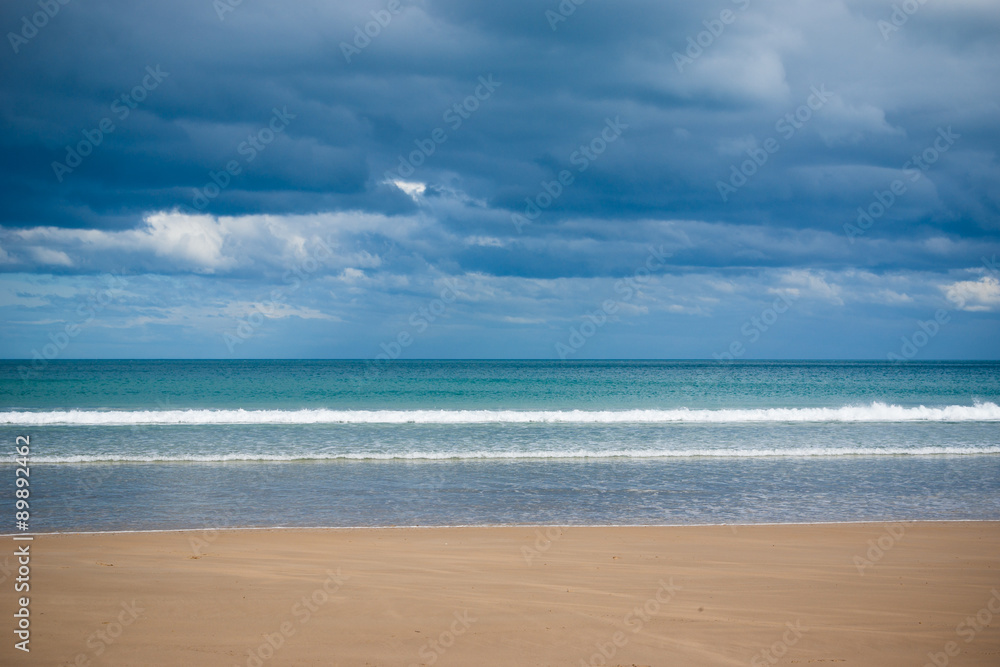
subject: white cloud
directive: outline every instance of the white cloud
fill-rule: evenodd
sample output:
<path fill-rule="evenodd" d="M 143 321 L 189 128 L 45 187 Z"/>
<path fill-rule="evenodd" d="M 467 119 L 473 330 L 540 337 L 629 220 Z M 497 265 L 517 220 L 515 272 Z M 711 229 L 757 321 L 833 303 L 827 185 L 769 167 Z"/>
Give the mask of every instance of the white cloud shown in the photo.
<path fill-rule="evenodd" d="M 987 311 L 1000 310 L 1000 281 L 991 276 L 984 276 L 976 281 L 958 281 L 942 287 L 947 299 L 959 309 L 969 311 Z"/>
<path fill-rule="evenodd" d="M 401 180 L 395 180 L 390 182 L 396 187 L 411 197 L 414 201 L 418 201 L 419 197 L 423 195 L 426 189 L 426 184 L 419 182 L 412 182 Z"/>
<path fill-rule="evenodd" d="M 227 304 L 223 311 L 226 316 L 241 319 L 258 312 L 271 319 L 282 319 L 290 317 L 297 317 L 303 319 L 316 319 L 336 321 L 338 318 L 313 308 L 302 306 L 296 306 L 289 303 L 272 303 L 264 304 L 248 301 L 235 301 Z"/>
<path fill-rule="evenodd" d="M 782 287 L 776 288 L 775 292 L 780 292 L 783 288 L 789 295 L 799 298 L 804 297 L 825 300 L 836 305 L 843 306 L 842 289 L 838 284 L 830 284 L 821 276 L 809 270 L 792 270 L 786 272 L 780 280 Z"/>
<path fill-rule="evenodd" d="M 875 302 L 882 303 L 889 305 L 895 305 L 910 304 L 914 302 L 914 298 L 905 293 L 901 293 L 888 289 L 882 289 L 876 291 L 871 294 L 871 300 Z"/>
<path fill-rule="evenodd" d="M 149 246 L 157 256 L 182 260 L 197 268 L 198 272 L 213 273 L 221 269 L 232 268 L 236 262 L 235 258 L 223 255 L 223 246 L 229 233 L 224 227 L 223 223 L 208 216 L 189 216 L 167 213 L 159 213 L 146 217 L 147 228 L 128 233 L 137 247 Z"/>
<path fill-rule="evenodd" d="M 365 273 L 357 268 L 348 267 L 344 268 L 338 280 L 352 284 L 365 279 Z"/>
<path fill-rule="evenodd" d="M 33 259 L 40 264 L 46 265 L 65 266 L 72 266 L 73 262 L 65 252 L 42 247 L 30 247 L 29 251 Z"/>
<path fill-rule="evenodd" d="M 465 244 L 470 246 L 493 247 L 504 247 L 508 244 L 496 237 L 488 236 L 471 236 L 464 239 Z"/>
<path fill-rule="evenodd" d="M 362 248 L 340 252 L 341 246 L 349 244 L 353 236 L 376 233 L 396 241 L 404 241 L 420 230 L 426 231 L 431 227 L 423 217 L 392 217 L 354 212 L 283 216 L 263 215 L 220 217 L 161 211 L 147 215 L 138 227 L 126 230 L 107 230 L 42 227 L 0 231 L 6 246 L 0 262 L 14 263 L 26 258 L 39 265 L 72 267 L 81 272 L 119 270 L 123 265 L 138 273 L 186 273 L 222 275 L 240 270 L 250 270 L 259 274 L 265 271 L 281 274 L 321 262 L 329 271 L 352 265 L 367 268 L 379 267 L 382 258 Z"/>
<path fill-rule="evenodd" d="M 36 227 L 12 232 L 8 238 L 29 244 L 26 249 L 35 261 L 43 264 L 68 266 L 81 265 L 106 253 L 113 253 L 122 258 L 138 255 L 151 255 L 162 258 L 179 268 L 199 273 L 210 273 L 233 267 L 235 260 L 224 255 L 223 248 L 228 232 L 221 223 L 209 216 L 190 216 L 172 213 L 156 213 L 145 218 L 143 226 L 134 230 L 114 231 L 70 229 L 50 227 Z"/>

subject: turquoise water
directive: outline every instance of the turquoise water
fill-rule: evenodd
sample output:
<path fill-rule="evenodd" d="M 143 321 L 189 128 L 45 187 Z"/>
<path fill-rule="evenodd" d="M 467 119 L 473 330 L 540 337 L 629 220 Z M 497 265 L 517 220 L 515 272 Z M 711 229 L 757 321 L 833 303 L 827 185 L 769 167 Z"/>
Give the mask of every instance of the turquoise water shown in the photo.
<path fill-rule="evenodd" d="M 800 407 L 837 406 L 878 401 L 908 406 L 964 404 L 1000 400 L 1000 363 L 932 362 L 897 365 L 878 362 L 759 362 L 615 361 L 554 362 L 540 361 L 402 361 L 389 363 L 358 361 L 277 361 L 85 361 L 51 362 L 26 381 L 20 378 L 18 367 L 31 371 L 31 362 L 0 362 L 0 393 L 3 409 L 161 409 L 166 406 L 181 408 L 250 409 L 509 409 L 522 410 Z"/>
<path fill-rule="evenodd" d="M 356 361 L 63 361 L 32 368 L 30 362 L 0 362 L 0 436 L 12 446 L 17 435 L 31 435 L 34 530 L 45 531 L 296 525 L 427 525 L 520 523 L 629 524 L 1000 518 L 1000 363 L 932 362 L 897 365 L 874 362 L 622 362 L 418 361 L 379 363 Z"/>

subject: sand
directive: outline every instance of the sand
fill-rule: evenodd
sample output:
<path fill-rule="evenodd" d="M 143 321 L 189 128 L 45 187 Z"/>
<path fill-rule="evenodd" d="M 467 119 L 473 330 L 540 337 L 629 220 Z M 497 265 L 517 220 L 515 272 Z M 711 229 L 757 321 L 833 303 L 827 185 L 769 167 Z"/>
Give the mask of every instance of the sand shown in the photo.
<path fill-rule="evenodd" d="M 30 653 L 14 650 L 15 572 L 3 575 L 1 664 L 78 665 L 650 665 L 784 665 L 789 664 L 902 665 L 999 665 L 1000 653 L 1000 522 L 802 525 L 719 527 L 419 528 L 316 530 L 259 530 L 38 536 L 31 544 Z"/>

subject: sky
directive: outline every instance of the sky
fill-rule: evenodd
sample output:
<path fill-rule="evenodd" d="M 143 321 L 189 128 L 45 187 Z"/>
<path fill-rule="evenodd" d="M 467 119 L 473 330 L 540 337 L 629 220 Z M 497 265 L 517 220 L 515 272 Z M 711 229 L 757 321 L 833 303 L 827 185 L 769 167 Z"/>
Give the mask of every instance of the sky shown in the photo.
<path fill-rule="evenodd" d="M 282 2 L 263 0 L 174 0 L 166 2 L 10 0 L 1 6 L 0 123 L 0 357 L 51 360 L 81 358 L 452 358 L 947 359 L 1000 359 L 1000 4 L 994 0 L 877 2 L 730 0 L 683 2 L 589 0 Z"/>

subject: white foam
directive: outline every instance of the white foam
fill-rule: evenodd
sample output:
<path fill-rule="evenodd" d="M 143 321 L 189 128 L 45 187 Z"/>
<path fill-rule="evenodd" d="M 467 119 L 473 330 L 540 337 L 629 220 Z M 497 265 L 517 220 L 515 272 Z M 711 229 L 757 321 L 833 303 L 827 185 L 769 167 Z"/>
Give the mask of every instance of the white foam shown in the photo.
<path fill-rule="evenodd" d="M 33 463 L 104 463 L 203 462 L 264 462 L 398 460 L 495 460 L 558 459 L 605 459 L 694 458 L 698 457 L 733 458 L 887 456 L 988 455 L 1000 454 L 1000 446 L 939 446 L 934 447 L 837 447 L 750 449 L 736 448 L 665 450 L 615 449 L 603 450 L 445 451 L 390 453 L 352 452 L 324 454 L 267 454 L 247 452 L 234 452 L 221 454 L 189 455 L 154 453 L 143 455 L 95 454 L 89 455 L 33 456 Z"/>
<path fill-rule="evenodd" d="M 204 409 L 145 411 L 97 410 L 31 411 L 0 411 L 0 423 L 29 426 L 52 425 L 186 425 L 209 424 L 408 424 L 563 423 L 724 423 L 747 422 L 902 422 L 925 421 L 963 422 L 972 421 L 1000 421 L 1000 406 L 993 402 L 937 407 L 907 407 L 875 402 L 867 405 L 854 405 L 832 408 L 692 409 L 597 411 L 570 410 L 564 411 L 470 410 L 340 410 L 318 409 L 284 410 L 208 410 Z"/>

